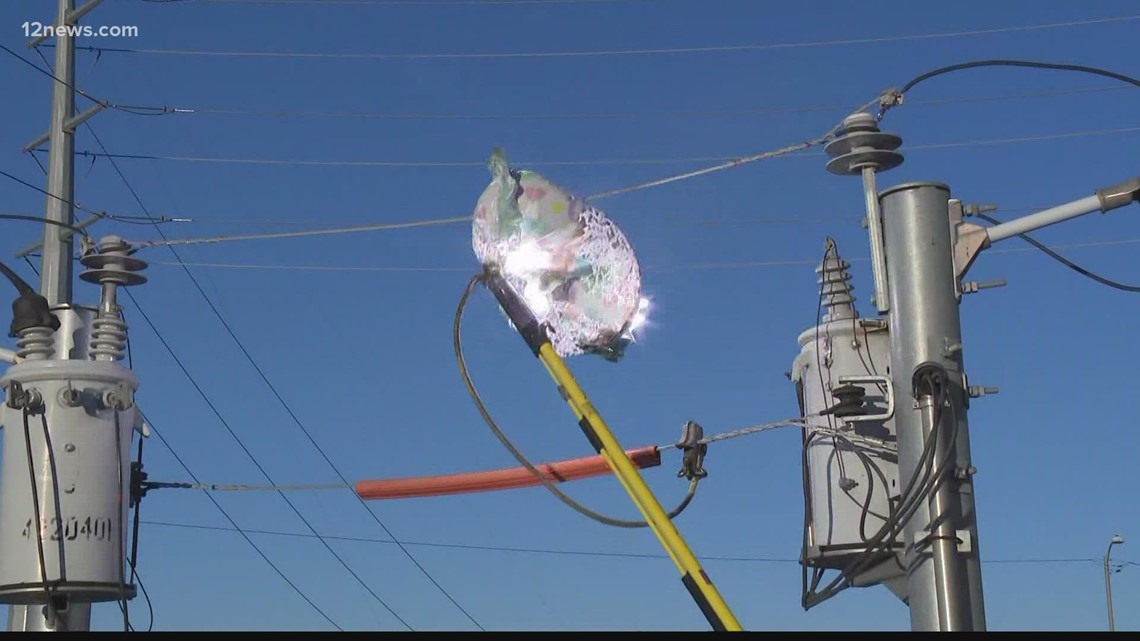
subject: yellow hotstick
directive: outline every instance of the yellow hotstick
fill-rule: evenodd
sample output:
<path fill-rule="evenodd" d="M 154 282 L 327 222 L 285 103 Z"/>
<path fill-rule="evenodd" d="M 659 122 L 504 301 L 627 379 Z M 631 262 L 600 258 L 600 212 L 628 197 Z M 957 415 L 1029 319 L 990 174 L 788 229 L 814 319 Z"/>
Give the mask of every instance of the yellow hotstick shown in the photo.
<path fill-rule="evenodd" d="M 682 575 L 682 582 L 714 629 L 718 631 L 742 631 L 741 626 L 687 544 L 605 422 L 590 401 L 550 342 L 545 326 L 538 321 L 508 283 L 499 274 L 491 272 L 486 275 L 485 282 L 511 320 L 514 326 L 546 368 L 557 385 L 560 393 L 567 402 L 578 419 L 580 427 L 593 447 L 607 462 Z"/>

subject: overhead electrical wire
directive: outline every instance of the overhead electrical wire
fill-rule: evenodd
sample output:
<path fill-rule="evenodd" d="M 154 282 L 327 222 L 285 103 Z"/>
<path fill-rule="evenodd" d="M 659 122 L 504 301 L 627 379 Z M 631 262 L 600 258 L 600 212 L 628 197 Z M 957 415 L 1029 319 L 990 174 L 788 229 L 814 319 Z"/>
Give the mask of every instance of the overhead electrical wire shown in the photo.
<path fill-rule="evenodd" d="M 914 87 L 930 79 L 946 74 L 964 70 L 987 67 L 1011 67 L 1076 72 L 1112 78 L 1140 88 L 1140 79 L 1121 73 L 1097 67 L 1064 63 L 1055 63 L 1042 61 L 1003 59 L 985 59 L 954 64 L 942 67 L 923 73 L 907 82 L 902 88 L 893 92 L 895 100 L 883 102 L 877 117 L 880 121 L 883 115 L 891 106 L 902 103 L 903 97 Z"/>
<path fill-rule="evenodd" d="M 208 57 L 337 59 L 390 60 L 469 60 L 492 59 L 575 58 L 716 53 L 749 52 L 875 44 L 911 41 L 936 40 L 1000 34 L 1130 22 L 1140 20 L 1140 15 L 1123 16 L 934 33 L 837 39 L 799 42 L 627 49 L 562 51 L 423 53 L 375 52 L 358 53 L 344 52 L 242 51 L 159 48 L 77 46 L 76 49 L 103 54 L 110 53 L 190 56 Z"/>
<path fill-rule="evenodd" d="M 237 522 L 212 494 L 208 492 L 202 492 L 229 523 L 231 527 L 225 529 L 238 533 L 284 582 L 330 625 L 339 632 L 345 630 L 338 624 L 318 605 L 292 580 L 285 573 L 253 539 L 247 531 L 238 526 Z M 190 478 L 197 482 L 198 478 L 178 453 L 162 435 L 148 415 L 147 422 L 152 432 L 166 448 Z M 137 303 L 130 294 L 130 289 L 126 290 L 137 310 L 154 332 L 161 342 L 165 344 L 165 340 L 142 309 L 137 307 Z M 313 538 L 321 539 L 320 535 L 313 535 Z M 189 377 L 189 373 L 183 368 L 184 373 Z M 151 614 L 153 625 L 153 608 Z M 178 362 L 172 351 L 172 356 Z"/>
<path fill-rule="evenodd" d="M 272 477 L 220 413 L 175 354 L 169 343 L 162 339 L 154 325 L 145 314 L 129 289 L 125 291 L 136 308 L 155 332 L 164 346 L 190 380 L 192 384 L 228 432 L 254 465 L 270 483 L 274 483 Z M 369 595 L 390 613 L 402 625 L 410 630 L 415 629 L 395 612 L 331 545 L 320 539 L 326 549 Z M 295 514 L 314 534 L 318 534 L 316 529 L 284 492 L 277 492 Z M 112 160 L 112 166 L 143 211 L 148 211 L 138 194 L 117 165 Z M 84 124 L 102 149 L 107 149 L 88 122 Z M 161 233 L 161 228 L 156 225 L 156 229 Z"/>
<path fill-rule="evenodd" d="M 139 0 L 143 2 L 158 4 L 187 4 L 196 3 L 219 4 L 261 4 L 306 5 L 404 6 L 431 7 L 454 7 L 500 5 L 561 5 L 631 3 L 646 2 L 650 0 Z"/>
<path fill-rule="evenodd" d="M 669 558 L 665 554 L 543 548 L 446 543 L 404 540 L 405 545 L 462 550 L 500 552 L 526 554 L 641 559 L 660 559 Z M 1049 564 L 1082 563 L 1100 564 L 1102 560 L 1091 558 L 1003 558 L 983 560 L 983 564 Z M 799 564 L 800 560 L 796 558 L 765 557 L 749 556 L 701 555 L 701 561 L 749 563 Z M 152 526 L 224 532 L 236 532 L 232 528 L 226 527 L 177 522 L 143 520 L 144 524 Z M 274 530 L 244 530 L 249 533 L 270 536 L 305 538 L 313 538 L 311 534 Z M 381 544 L 392 544 L 390 540 L 362 537 L 325 535 L 332 540 Z M 1113 562 L 1140 567 L 1140 563 L 1125 561 Z"/>
<path fill-rule="evenodd" d="M 0 49 L 6 52 L 42 74 L 72 90 L 77 94 L 103 107 L 136 115 L 162 115 L 163 110 L 159 108 L 141 106 L 121 105 L 96 97 L 73 84 L 65 81 L 57 76 L 52 72 L 43 68 L 0 43 Z M 42 54 L 37 47 L 37 53 Z"/>
<path fill-rule="evenodd" d="M 532 113 L 461 113 L 397 112 L 359 112 L 278 108 L 268 109 L 224 107 L 165 106 L 147 108 L 174 115 L 254 116 L 261 118 L 315 118 L 405 121 L 410 120 L 445 121 L 483 120 L 524 121 L 597 121 L 702 118 L 701 119 L 788 113 L 847 112 L 849 107 L 841 105 L 789 105 L 785 106 L 752 107 L 729 109 L 706 109 L 667 111 Z M 1119 85 L 1097 87 L 1019 92 L 1002 94 L 907 100 L 908 107 L 983 103 L 1112 92 L 1127 89 Z"/>
<path fill-rule="evenodd" d="M 239 527 L 233 518 L 209 492 L 204 492 L 207 497 L 231 525 L 234 531 L 240 533 L 247 542 L 282 580 L 326 621 L 338 631 L 344 630 L 276 565 L 254 540 Z M 201 390 L 196 381 L 185 367 L 145 312 L 138 304 L 130 290 L 126 288 L 125 293 L 130 298 L 136 309 L 196 389 Z M 200 481 L 177 452 L 165 439 L 148 417 L 147 422 L 152 431 L 164 445 L 190 478 L 196 482 Z M 38 272 L 28 256 L 24 257 L 34 272 Z M 203 398 L 210 407 L 214 408 L 211 400 L 202 393 Z M 153 608 L 151 607 L 151 625 L 153 625 Z M 128 353 L 130 353 L 130 342 L 128 342 Z M 147 598 L 149 605 L 149 594 Z M 314 536 L 319 539 L 319 535 Z"/>
<path fill-rule="evenodd" d="M 473 160 L 467 161 L 354 160 L 340 159 L 318 160 L 149 154 L 106 153 L 87 150 L 77 150 L 76 156 L 91 158 L 103 158 L 127 160 L 249 165 L 316 166 L 419 168 L 483 168 L 487 163 Z M 520 162 L 520 166 L 545 167 L 630 165 L 661 165 L 717 162 L 722 164 L 652 182 L 653 186 L 695 177 L 757 161 L 781 156 L 810 157 L 824 156 L 822 153 L 795 153 L 827 142 L 835 131 L 810 141 L 752 155 L 742 156 L 697 156 L 662 158 L 602 158 L 575 160 L 539 160 Z M 1036 135 L 909 145 L 905 148 L 910 151 L 970 147 L 1140 132 L 1140 125 L 1105 129 L 1083 130 Z M 591 195 L 587 199 L 594 200 L 624 192 L 619 190 Z M 856 112 L 879 103 L 877 98 Z"/>
<path fill-rule="evenodd" d="M 182 266 L 224 269 L 344 272 L 436 273 L 448 273 L 471 272 L 471 267 L 362 266 L 261 264 L 201 262 L 148 261 L 150 265 L 165 266 Z M 669 266 L 646 266 L 641 271 L 652 273 L 665 273 L 701 270 L 740 269 L 817 265 L 819 261 L 810 259 L 792 259 L 788 260 L 754 261 L 682 264 Z M 1140 238 L 1118 239 L 1080 242 L 1052 245 L 1056 249 L 1085 248 L 1140 244 Z M 1037 251 L 1033 248 L 986 249 L 985 255 L 1021 254 Z M 869 257 L 845 257 L 849 262 L 869 262 Z"/>
<path fill-rule="evenodd" d="M 241 341 L 188 267 L 183 266 L 183 270 L 204 300 L 266 385 L 320 455 L 343 483 L 348 483 L 347 479 L 319 444 L 269 379 Z M 484 628 L 427 570 L 408 550 L 401 547 L 405 555 L 448 601 L 480 630 Z M 374 599 L 379 603 L 403 625 L 410 630 L 415 629 L 390 607 L 351 567 L 327 542 L 322 539 L 325 547 Z M 219 420 L 271 485 L 275 482 L 216 409 L 210 405 Z M 141 209 L 149 216 L 149 211 L 116 162 L 112 159 L 111 164 Z M 398 540 L 364 500 L 354 493 L 357 499 L 365 510 L 387 535 L 399 544 Z M 283 491 L 278 493 L 315 535 L 316 530 Z M 109 154 L 108 150 L 88 123 L 84 123 L 103 152 Z M 178 262 L 183 260 L 173 246 L 167 247 Z M 191 379 L 201 395 L 206 400 L 205 392 Z M 166 237 L 157 223 L 155 228 L 159 235 Z M 170 354 L 175 356 L 168 344 L 164 343 Z M 188 377 L 190 373 L 183 368 Z"/>
<path fill-rule="evenodd" d="M 1018 236 L 1050 257 L 1080 274 L 1106 286 L 1122 291 L 1135 293 L 1140 291 L 1140 286 L 1124 284 L 1097 274 L 1072 262 L 1038 241 L 1026 233 L 1022 233 Z M 1001 224 L 1001 221 L 982 213 L 977 213 L 973 216 L 983 219 L 992 225 Z"/>

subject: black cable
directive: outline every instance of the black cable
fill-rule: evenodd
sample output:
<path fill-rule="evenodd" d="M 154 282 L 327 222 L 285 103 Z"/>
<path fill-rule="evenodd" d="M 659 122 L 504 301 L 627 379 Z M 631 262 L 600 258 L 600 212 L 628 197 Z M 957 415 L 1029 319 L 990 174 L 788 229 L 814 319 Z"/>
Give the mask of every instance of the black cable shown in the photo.
<path fill-rule="evenodd" d="M 126 560 L 125 548 L 126 544 L 125 510 L 124 499 L 129 495 L 129 491 L 123 492 L 124 478 L 123 474 L 124 462 L 122 442 L 120 410 L 113 407 L 114 415 L 115 440 L 117 460 L 117 483 L 119 502 L 117 509 L 117 533 L 121 539 L 116 542 L 118 558 L 119 585 L 123 616 L 124 632 L 132 631 L 129 613 L 129 601 L 127 595 Z"/>
<path fill-rule="evenodd" d="M 931 433 L 926 442 L 915 471 L 901 495 L 900 507 L 890 522 L 884 523 L 863 552 L 847 566 L 821 591 L 803 595 L 803 604 L 806 609 L 828 600 L 851 585 L 853 578 L 881 559 L 884 552 L 889 552 L 887 548 L 893 545 L 895 538 L 939 482 L 953 453 L 951 448 L 945 460 L 934 470 L 934 458 L 937 442 L 941 436 L 942 412 L 937 412 Z M 947 386 L 942 385 L 937 388 L 943 391 L 934 400 L 935 408 L 941 408 L 949 399 Z M 953 431 L 947 442 L 953 442 L 957 435 L 958 427 L 956 419 L 953 424 Z M 919 474 L 922 470 L 921 483 Z"/>
<path fill-rule="evenodd" d="M 61 494 L 59 488 L 57 464 L 54 447 L 48 425 L 45 412 L 40 414 L 42 427 L 50 472 L 52 477 L 52 497 L 59 529 L 58 542 L 59 572 L 61 581 L 66 581 L 65 544 L 65 526 L 62 505 Z"/>
<path fill-rule="evenodd" d="M 461 337 L 461 327 L 464 310 L 472 292 L 479 283 L 483 281 L 483 274 L 478 274 L 471 278 L 461 297 L 456 311 L 453 328 L 453 341 L 458 367 L 466 388 L 483 419 L 499 441 L 514 457 L 523 466 L 542 483 L 544 487 L 565 504 L 581 514 L 606 525 L 625 528 L 636 528 L 647 527 L 648 523 L 642 520 L 627 520 L 610 517 L 589 509 L 564 493 L 542 472 L 515 446 L 498 425 L 487 409 L 470 376 L 463 353 Z M 682 500 L 667 516 L 672 519 L 679 515 L 689 504 L 695 494 L 699 481 L 698 477 L 691 480 L 687 493 Z"/>
<path fill-rule="evenodd" d="M 147 604 L 149 620 L 146 632 L 152 632 L 154 624 L 154 613 L 153 604 L 144 583 L 139 575 L 138 575 L 136 567 L 132 563 L 132 580 L 138 584 Z"/>
<path fill-rule="evenodd" d="M 41 217 L 28 215 L 14 214 L 0 214 L 0 220 L 14 220 L 34 222 L 40 224 L 44 224 L 56 226 L 68 229 L 76 233 L 83 235 L 89 235 L 86 230 L 64 222 L 52 220 Z"/>
<path fill-rule="evenodd" d="M 946 477 L 947 470 L 954 458 L 954 447 L 959 427 L 946 372 L 942 369 L 935 374 L 928 374 L 925 378 L 931 386 L 935 413 L 932 429 L 915 472 L 902 496 L 909 497 L 902 501 L 896 517 L 891 523 L 885 524 L 873 539 L 875 543 L 871 545 L 839 574 L 822 592 L 805 597 L 805 607 L 811 607 L 831 598 L 851 585 L 853 578 L 879 560 L 883 552 L 887 552 L 884 546 L 893 544 L 894 539 L 915 513 Z M 947 413 L 940 411 L 944 407 L 950 407 L 951 424 L 953 428 L 946 442 L 951 444 L 942 462 L 933 470 L 934 453 L 941 436 L 941 426 Z M 919 491 L 911 496 L 911 491 L 918 477 L 917 470 L 925 468 Z"/>
<path fill-rule="evenodd" d="M 51 193 L 42 188 L 6 172 L 0 169 L 0 175 L 8 178 L 51 198 L 61 201 L 72 206 L 79 210 L 84 211 L 97 216 L 103 217 L 105 214 L 91 210 L 72 201 Z M 36 218 L 36 222 L 57 225 L 66 227 L 80 234 L 87 235 L 86 231 L 80 228 L 57 221 L 51 221 Z"/>
<path fill-rule="evenodd" d="M 96 97 L 73 84 L 65 82 L 51 71 L 43 68 L 0 43 L 0 50 L 4 51 L 44 75 L 72 90 L 77 94 L 103 107 L 137 115 L 163 115 L 169 112 L 165 107 L 119 105 L 106 100 Z M 37 46 L 36 51 L 50 68 L 50 65 Z"/>
<path fill-rule="evenodd" d="M 1050 257 L 1082 275 L 1102 284 L 1121 291 L 1136 293 L 1140 291 L 1140 286 L 1124 284 L 1099 275 L 1084 268 L 1067 259 L 1025 233 L 1018 234 L 1018 236 Z M 975 216 L 988 222 L 992 225 L 999 225 L 1002 221 L 978 212 Z"/>
<path fill-rule="evenodd" d="M 31 442 L 31 433 L 29 417 L 29 410 L 25 407 L 22 412 L 30 485 L 33 503 L 34 524 L 41 578 L 47 601 L 46 605 L 50 618 L 54 620 L 60 628 L 66 630 L 66 623 L 59 614 L 55 607 L 53 589 L 47 578 L 46 557 L 42 530 L 44 526 L 41 510 Z"/>
<path fill-rule="evenodd" d="M 938 76 L 956 71 L 975 68 L 996 66 L 1030 68 L 1081 72 L 1110 78 L 1140 87 L 1140 80 L 1125 74 L 1095 67 L 1081 65 L 1021 60 L 999 59 L 986 59 L 955 64 L 938 68 L 919 75 L 908 82 L 896 94 L 893 102 L 887 102 L 881 105 L 876 119 L 881 120 L 888 109 L 900 102 L 907 92 L 915 86 L 925 81 Z"/>

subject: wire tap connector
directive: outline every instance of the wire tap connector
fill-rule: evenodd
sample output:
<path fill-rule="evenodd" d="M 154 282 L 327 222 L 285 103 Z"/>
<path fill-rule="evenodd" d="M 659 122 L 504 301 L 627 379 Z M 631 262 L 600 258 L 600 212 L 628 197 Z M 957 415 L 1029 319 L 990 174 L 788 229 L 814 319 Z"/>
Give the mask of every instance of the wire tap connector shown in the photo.
<path fill-rule="evenodd" d="M 704 437 L 704 431 L 702 426 L 694 421 L 687 421 L 682 429 L 682 434 L 675 446 L 683 452 L 682 465 L 676 476 L 693 480 L 706 477 L 708 474 L 703 465 L 705 456 L 707 452 L 707 443 L 702 442 Z"/>

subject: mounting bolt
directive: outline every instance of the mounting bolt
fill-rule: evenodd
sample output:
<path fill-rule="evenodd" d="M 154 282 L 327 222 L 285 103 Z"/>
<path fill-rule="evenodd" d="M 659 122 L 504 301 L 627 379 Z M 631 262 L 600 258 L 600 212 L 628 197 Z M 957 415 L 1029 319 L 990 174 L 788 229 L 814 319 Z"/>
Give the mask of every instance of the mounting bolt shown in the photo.
<path fill-rule="evenodd" d="M 999 393 L 999 388 L 995 386 L 969 386 L 967 389 L 968 393 L 971 398 L 976 398 L 987 395 L 994 395 Z"/>
<path fill-rule="evenodd" d="M 58 397 L 60 404 L 66 407 L 76 407 L 80 405 L 82 400 L 82 396 L 80 391 L 73 388 L 70 384 L 66 387 L 61 389 L 58 395 Z"/>
<path fill-rule="evenodd" d="M 66 452 L 71 453 L 75 451 L 76 450 L 76 446 L 75 445 L 71 443 L 66 443 L 68 444 L 65 444 L 64 448 Z"/>
<path fill-rule="evenodd" d="M 976 293 L 983 289 L 1003 287 L 1007 285 L 1006 281 L 1003 279 L 996 279 L 998 280 L 984 281 L 969 281 L 961 283 L 961 289 L 963 294 Z"/>
<path fill-rule="evenodd" d="M 977 470 L 975 466 L 970 466 L 966 468 L 956 468 L 955 473 L 955 477 L 959 480 L 965 480 L 971 477 L 976 474 Z"/>

